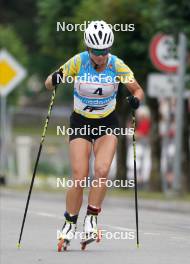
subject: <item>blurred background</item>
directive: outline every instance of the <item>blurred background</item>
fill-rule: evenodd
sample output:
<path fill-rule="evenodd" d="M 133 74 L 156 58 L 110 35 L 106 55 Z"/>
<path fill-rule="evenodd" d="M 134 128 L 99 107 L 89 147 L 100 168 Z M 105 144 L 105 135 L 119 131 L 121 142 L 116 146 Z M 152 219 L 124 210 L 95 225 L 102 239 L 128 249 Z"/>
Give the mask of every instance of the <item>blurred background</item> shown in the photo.
<path fill-rule="evenodd" d="M 125 30 L 114 31 L 115 41 L 111 52 L 121 58 L 133 71 L 136 78 L 142 86 L 145 92 L 145 100 L 136 114 L 137 162 L 137 172 L 139 189 L 143 195 L 153 197 L 169 196 L 175 194 L 190 197 L 190 88 L 188 76 L 189 72 L 190 2 L 186 0 L 150 0 L 146 1 L 138 0 L 72 0 L 68 1 L 54 0 L 2 0 L 0 11 L 0 79 L 1 103 L 1 163 L 0 172 L 2 185 L 11 186 L 24 186 L 30 182 L 45 120 L 51 96 L 51 92 L 45 90 L 44 82 L 47 76 L 70 58 L 85 49 L 83 42 L 83 32 L 78 28 L 75 32 L 72 25 L 83 24 L 92 20 L 104 20 L 111 25 L 122 24 Z M 44 144 L 34 185 L 41 187 L 56 189 L 56 177 L 64 177 L 69 178 L 71 174 L 68 153 L 68 136 L 57 136 L 56 126 L 68 126 L 69 117 L 73 107 L 73 84 L 66 84 L 59 87 Z M 120 136 L 118 148 L 111 167 L 110 179 L 133 179 L 133 149 L 130 137 Z M 127 127 L 131 126 L 131 113 L 125 99 L 128 94 L 123 85 L 119 86 L 117 111 L 121 127 Z M 91 176 L 93 173 L 93 156 L 91 162 Z M 125 188 L 116 192 L 131 192 Z M 19 81 L 15 81 L 17 73 L 21 76 Z M 181 65 L 179 55 L 182 54 Z"/>

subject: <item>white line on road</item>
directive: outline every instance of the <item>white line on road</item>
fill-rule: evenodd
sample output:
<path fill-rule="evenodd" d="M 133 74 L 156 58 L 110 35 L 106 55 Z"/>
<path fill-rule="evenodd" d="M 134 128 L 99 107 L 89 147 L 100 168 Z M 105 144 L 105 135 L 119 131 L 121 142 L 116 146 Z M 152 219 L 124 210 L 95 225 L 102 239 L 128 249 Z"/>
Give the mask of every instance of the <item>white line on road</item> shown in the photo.
<path fill-rule="evenodd" d="M 160 233 L 156 233 L 148 232 L 144 232 L 144 235 L 162 235 Z"/>
<path fill-rule="evenodd" d="M 31 210 L 27 213 L 43 217 L 46 217 L 60 219 L 65 219 L 65 217 L 60 215 L 44 212 L 38 212 Z M 124 227 L 117 226 L 113 225 L 104 224 L 100 224 L 100 226 L 108 227 L 109 228 L 118 230 L 123 231 L 136 231 L 135 229 L 131 229 Z M 162 233 L 150 232 L 141 232 L 145 235 L 154 236 L 160 236 L 161 234 Z M 10 208 L 1 208 L 1 209 L 9 211 L 15 211 L 20 213 L 21 211 L 23 214 L 23 210 L 19 209 L 12 208 L 8 207 Z M 171 239 L 180 240 L 186 240 L 185 238 L 181 237 L 172 236 Z M 83 221 L 79 221 L 80 223 Z"/>

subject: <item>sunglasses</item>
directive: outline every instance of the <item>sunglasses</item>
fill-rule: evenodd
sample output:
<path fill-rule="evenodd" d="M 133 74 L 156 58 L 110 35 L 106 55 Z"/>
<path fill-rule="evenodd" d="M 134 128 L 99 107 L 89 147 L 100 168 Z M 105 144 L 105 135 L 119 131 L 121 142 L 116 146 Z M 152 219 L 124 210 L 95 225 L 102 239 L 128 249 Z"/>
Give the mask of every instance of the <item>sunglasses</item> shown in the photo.
<path fill-rule="evenodd" d="M 107 49 L 91 49 L 91 53 L 96 56 L 102 56 L 100 55 L 104 56 L 108 54 L 110 52 L 110 48 L 105 48 Z"/>

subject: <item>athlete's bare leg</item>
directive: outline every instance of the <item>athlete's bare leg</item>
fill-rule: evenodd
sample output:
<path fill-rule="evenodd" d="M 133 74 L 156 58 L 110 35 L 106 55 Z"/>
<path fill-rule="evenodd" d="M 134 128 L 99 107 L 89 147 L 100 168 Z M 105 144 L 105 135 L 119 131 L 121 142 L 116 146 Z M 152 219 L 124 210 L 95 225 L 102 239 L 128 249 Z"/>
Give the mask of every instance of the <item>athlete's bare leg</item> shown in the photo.
<path fill-rule="evenodd" d="M 117 145 L 117 137 L 113 135 L 106 135 L 101 137 L 96 140 L 93 147 L 95 158 L 94 170 L 95 172 L 94 179 L 99 180 L 97 179 L 102 178 L 106 180 L 109 172 L 110 168 L 115 152 Z M 101 205 L 105 196 L 106 190 L 106 186 L 105 184 L 101 184 L 101 186 L 95 187 L 91 187 L 89 195 L 88 204 L 97 208 L 101 208 Z"/>
<path fill-rule="evenodd" d="M 91 152 L 92 144 L 92 143 L 82 138 L 78 138 L 70 141 L 69 146 L 70 158 L 72 173 L 72 180 L 81 180 L 85 179 L 88 175 L 89 171 L 89 160 Z M 70 188 L 67 192 L 66 199 L 66 210 L 69 214 L 76 215 L 79 213 L 82 204 L 83 196 L 83 188 L 78 184 L 76 187 L 74 186 Z"/>

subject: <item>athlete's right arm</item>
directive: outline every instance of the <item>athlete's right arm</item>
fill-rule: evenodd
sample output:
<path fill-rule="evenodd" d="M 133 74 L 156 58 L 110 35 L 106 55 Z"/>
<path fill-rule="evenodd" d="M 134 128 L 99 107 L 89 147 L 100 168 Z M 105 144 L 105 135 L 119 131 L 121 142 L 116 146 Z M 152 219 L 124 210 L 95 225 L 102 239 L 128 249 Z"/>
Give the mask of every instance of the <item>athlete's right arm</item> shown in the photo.
<path fill-rule="evenodd" d="M 45 82 L 45 85 L 48 90 L 50 90 L 54 89 L 54 86 L 58 85 L 61 81 L 62 83 L 65 78 L 62 77 L 72 76 L 76 76 L 80 69 L 81 63 L 81 59 L 80 54 L 77 54 L 68 61 L 63 65 L 56 71 L 52 74 L 50 74 L 47 78 Z"/>
<path fill-rule="evenodd" d="M 45 86 L 48 90 L 52 90 L 54 87 L 52 83 L 52 75 L 49 75 L 46 80 L 45 82 Z"/>
<path fill-rule="evenodd" d="M 50 74 L 47 78 L 45 82 L 45 85 L 48 90 L 53 90 L 56 85 L 60 84 L 61 80 L 62 82 L 63 76 L 63 71 L 62 73 L 61 69 L 57 71 L 52 74 Z"/>

